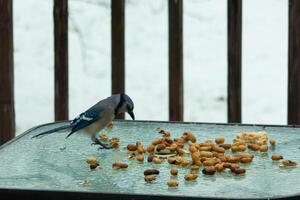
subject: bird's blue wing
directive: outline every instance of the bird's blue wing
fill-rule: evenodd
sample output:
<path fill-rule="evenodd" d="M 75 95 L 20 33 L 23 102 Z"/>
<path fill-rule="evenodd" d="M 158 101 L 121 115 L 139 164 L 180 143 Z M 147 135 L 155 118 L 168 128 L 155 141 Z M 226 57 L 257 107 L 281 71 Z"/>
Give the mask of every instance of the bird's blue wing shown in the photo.
<path fill-rule="evenodd" d="M 101 117 L 101 113 L 102 112 L 89 110 L 83 113 L 82 113 L 71 122 L 71 127 L 72 127 L 71 131 L 68 135 L 67 138 L 75 132 L 84 128 L 88 126 L 99 119 Z"/>

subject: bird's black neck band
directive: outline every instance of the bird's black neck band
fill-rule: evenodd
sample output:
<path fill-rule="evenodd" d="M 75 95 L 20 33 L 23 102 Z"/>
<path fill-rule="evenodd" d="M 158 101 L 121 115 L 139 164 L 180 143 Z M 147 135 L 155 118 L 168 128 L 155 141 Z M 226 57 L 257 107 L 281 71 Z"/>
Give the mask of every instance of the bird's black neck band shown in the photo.
<path fill-rule="evenodd" d="M 122 105 L 124 101 L 124 97 L 122 92 L 120 95 L 120 99 L 119 103 L 115 109 L 114 112 L 115 116 L 117 116 L 120 108 L 121 108 Z"/>

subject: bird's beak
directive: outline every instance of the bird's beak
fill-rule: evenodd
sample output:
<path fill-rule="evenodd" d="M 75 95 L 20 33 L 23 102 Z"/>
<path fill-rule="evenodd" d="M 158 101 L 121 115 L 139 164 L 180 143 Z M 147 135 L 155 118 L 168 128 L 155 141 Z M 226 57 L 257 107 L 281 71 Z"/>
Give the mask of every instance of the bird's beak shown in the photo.
<path fill-rule="evenodd" d="M 131 117 L 134 121 L 135 119 L 135 117 L 133 112 L 131 111 L 127 113 L 131 116 Z"/>

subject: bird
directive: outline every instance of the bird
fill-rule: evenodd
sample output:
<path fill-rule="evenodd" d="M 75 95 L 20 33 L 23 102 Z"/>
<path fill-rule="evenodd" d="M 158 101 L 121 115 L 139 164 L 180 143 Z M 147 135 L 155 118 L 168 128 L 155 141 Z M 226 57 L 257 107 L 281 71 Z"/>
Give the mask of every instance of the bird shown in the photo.
<path fill-rule="evenodd" d="M 72 120 L 66 125 L 49 130 L 38 134 L 31 138 L 36 138 L 64 130 L 66 131 L 70 131 L 66 138 L 66 139 L 72 135 L 76 132 L 82 132 L 87 134 L 91 136 L 92 144 L 99 145 L 101 149 L 108 149 L 112 148 L 111 146 L 102 142 L 96 137 L 98 133 L 110 123 L 117 115 L 122 113 L 127 112 L 134 121 L 135 117 L 133 112 L 134 104 L 130 97 L 123 93 L 118 94 L 114 94 L 109 97 L 105 99 L 101 100 L 97 103 L 84 112 L 83 112 Z"/>

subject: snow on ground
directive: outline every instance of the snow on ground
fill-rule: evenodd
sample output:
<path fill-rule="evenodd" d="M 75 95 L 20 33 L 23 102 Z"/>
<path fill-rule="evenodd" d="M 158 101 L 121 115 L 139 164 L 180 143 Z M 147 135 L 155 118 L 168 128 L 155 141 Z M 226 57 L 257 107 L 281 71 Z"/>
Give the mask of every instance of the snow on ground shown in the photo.
<path fill-rule="evenodd" d="M 285 124 L 287 109 L 287 38 L 288 0 L 244 0 L 243 6 L 243 123 L 254 123 Z M 227 43 L 226 39 L 227 29 L 227 5 L 225 0 L 185 0 L 184 5 L 184 102 L 185 109 L 184 121 L 226 122 L 227 68 Z M 52 10 L 52 0 L 14 0 L 15 69 L 15 91 L 17 130 L 17 135 L 36 125 L 53 121 L 54 117 L 53 29 Z M 159 0 L 127 0 L 126 9 L 126 91 L 132 97 L 136 104 L 135 108 L 136 118 L 146 120 L 168 120 L 168 42 L 167 1 Z M 99 100 L 110 95 L 111 60 L 110 35 L 110 0 L 70 0 L 69 40 L 70 88 L 70 119 Z"/>

